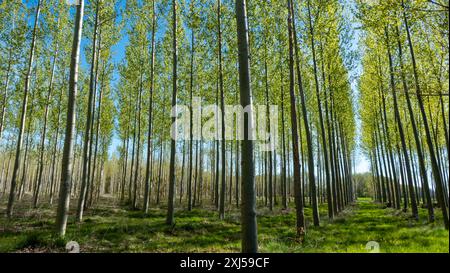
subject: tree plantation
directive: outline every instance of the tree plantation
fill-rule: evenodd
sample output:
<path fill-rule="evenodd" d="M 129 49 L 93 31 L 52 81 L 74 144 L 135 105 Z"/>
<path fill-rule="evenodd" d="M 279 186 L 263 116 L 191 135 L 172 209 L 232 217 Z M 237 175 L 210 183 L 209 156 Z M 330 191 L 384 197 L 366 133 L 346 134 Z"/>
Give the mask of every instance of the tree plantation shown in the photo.
<path fill-rule="evenodd" d="M 144 0 L 0 0 L 0 214 L 0 252 L 67 252 L 73 242 L 84 252 L 372 252 L 371 244 L 377 243 L 380 252 L 449 252 L 449 4 L 448 0 Z"/>

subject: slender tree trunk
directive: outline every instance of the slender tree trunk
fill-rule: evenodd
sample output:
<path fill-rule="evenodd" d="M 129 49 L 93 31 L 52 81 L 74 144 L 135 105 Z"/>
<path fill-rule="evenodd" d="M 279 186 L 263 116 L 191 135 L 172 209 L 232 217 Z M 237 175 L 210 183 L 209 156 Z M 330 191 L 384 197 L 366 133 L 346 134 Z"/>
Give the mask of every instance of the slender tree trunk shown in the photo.
<path fill-rule="evenodd" d="M 164 147 L 162 139 L 161 138 L 160 149 L 159 167 L 158 175 L 157 192 L 157 198 L 156 202 L 158 206 L 160 202 L 160 189 L 162 177 L 162 167 Z"/>
<path fill-rule="evenodd" d="M 140 152 L 141 136 L 141 112 L 143 83 L 143 73 L 144 72 L 140 71 L 140 81 L 139 85 L 138 102 L 138 109 L 137 113 L 138 117 L 137 121 L 137 126 L 138 130 L 137 135 L 137 144 L 136 161 L 136 165 L 134 177 L 133 188 L 133 194 L 132 207 L 133 209 L 137 209 L 138 182 L 138 178 L 140 173 L 140 158 L 141 150 Z"/>
<path fill-rule="evenodd" d="M 190 66 L 190 81 L 189 85 L 190 107 L 190 124 L 189 155 L 189 164 L 188 181 L 187 185 L 188 203 L 188 211 L 192 211 L 192 180 L 193 158 L 193 94 L 194 74 L 193 76 L 194 70 L 194 65 L 195 43 L 195 35 L 194 30 L 192 25 L 191 36 L 191 43 Z M 194 5 L 191 1 L 191 16 L 194 16 Z"/>
<path fill-rule="evenodd" d="M 239 146 L 240 148 L 239 141 L 239 132 L 237 129 L 239 124 L 237 122 L 236 127 L 236 148 L 235 173 L 235 185 L 236 183 L 235 190 L 235 203 L 237 208 L 239 208 L 239 204 L 240 202 L 239 198 L 240 184 L 241 183 L 239 169 L 240 171 L 240 155 L 239 150 L 240 152 Z M 236 92 L 236 97 L 238 94 L 238 92 Z"/>
<path fill-rule="evenodd" d="M 136 138 L 137 118 L 137 111 L 134 111 L 133 133 L 132 148 L 131 155 L 131 159 L 130 174 L 128 182 L 128 203 L 132 205 L 133 191 L 133 179 L 135 172 L 135 161 L 136 155 L 135 157 L 136 142 Z M 133 107 L 137 107 L 138 106 L 136 105 Z M 137 104 L 137 100 L 136 99 L 136 104 Z"/>
<path fill-rule="evenodd" d="M 216 209 L 219 209 L 219 180 L 220 176 L 219 169 L 220 159 L 219 144 L 220 146 L 219 137 L 219 128 L 218 130 L 219 122 L 219 118 L 216 112 L 215 120 L 216 124 L 215 126 L 217 133 L 216 132 L 215 148 L 214 152 L 215 156 L 215 168 L 214 173 L 215 177 L 214 192 L 214 201 Z M 219 101 L 219 84 L 217 80 L 216 97 L 216 105 L 218 105 Z"/>
<path fill-rule="evenodd" d="M 231 207 L 232 202 L 232 198 L 233 194 L 232 190 L 233 182 L 233 141 L 231 141 L 230 144 L 230 153 L 229 170 L 229 180 L 230 178 L 229 187 L 229 204 Z"/>
<path fill-rule="evenodd" d="M 152 27 L 151 50 L 151 56 L 150 79 L 150 89 L 148 121 L 147 151 L 147 159 L 145 181 L 144 206 L 144 213 L 148 213 L 149 203 L 150 199 L 151 185 L 151 165 L 150 161 L 152 157 L 151 158 L 152 140 L 151 138 L 152 134 L 152 127 L 153 119 L 152 121 L 153 99 L 154 82 L 155 52 L 155 35 L 156 15 L 155 0 L 152 0 Z"/>
<path fill-rule="evenodd" d="M 329 153 L 326 152 L 326 148 L 321 150 L 323 150 L 323 157 L 324 173 L 326 189 L 327 202 L 328 212 L 328 216 L 330 220 L 334 218 L 333 202 L 331 188 L 331 184 L 330 177 L 333 181 L 337 181 L 334 167 L 334 160 L 329 160 L 329 159 L 333 158 L 334 148 L 334 141 L 332 137 L 330 119 L 328 103 L 328 98 L 326 90 L 327 89 L 326 84 L 325 70 L 323 53 L 322 42 L 321 45 L 320 50 L 322 62 L 322 76 L 325 95 L 325 107 L 327 131 L 328 139 L 330 147 Z M 328 75 L 328 88 L 332 87 L 331 86 L 331 75 Z M 328 63 L 327 67 L 330 71 L 330 64 Z M 330 167 L 328 168 L 328 161 L 330 161 Z M 326 143 L 322 143 L 326 147 Z M 329 89 L 330 96 L 332 95 Z M 320 154 L 319 157 L 320 160 Z"/>
<path fill-rule="evenodd" d="M 263 162 L 264 170 L 263 169 L 264 176 L 263 180 L 264 182 L 263 186 L 264 188 L 264 206 L 268 206 L 268 177 L 267 158 L 267 154 L 265 153 L 262 154 L 263 158 Z"/>
<path fill-rule="evenodd" d="M 265 50 L 264 63 L 265 85 L 265 92 L 266 108 L 266 112 L 267 118 L 266 116 L 267 123 L 266 125 L 269 131 L 268 130 L 269 137 L 271 136 L 271 131 L 270 127 L 271 127 L 270 121 L 269 94 L 268 72 L 267 59 L 267 43 L 265 39 L 264 44 Z M 272 163 L 273 165 L 272 156 L 273 158 L 272 152 L 272 148 L 276 146 L 272 145 L 271 145 L 266 158 L 267 158 L 268 162 L 268 185 L 267 183 L 268 188 L 269 210 L 272 211 L 273 209 L 273 174 L 272 172 L 273 168 Z M 270 137 L 269 142 L 272 144 L 273 139 L 272 139 Z"/>
<path fill-rule="evenodd" d="M 82 163 L 83 161 L 82 179 L 79 200 L 78 199 L 77 213 L 76 218 L 78 222 L 82 222 L 83 212 L 85 206 L 89 176 L 88 169 L 89 168 L 88 164 L 90 161 L 90 156 L 89 149 L 91 141 L 91 134 L 92 124 L 91 126 L 93 111 L 93 99 L 95 95 L 95 66 L 97 58 L 97 40 L 99 20 L 99 3 L 97 0 L 96 5 L 95 18 L 93 39 L 92 44 L 92 52 L 90 72 L 89 92 L 89 96 L 88 100 L 86 122 L 84 138 L 83 154 Z"/>
<path fill-rule="evenodd" d="M 74 35 L 72 49 L 70 72 L 69 92 L 66 127 L 62 161 L 60 190 L 56 220 L 56 228 L 59 235 L 64 237 L 66 229 L 69 207 L 70 198 L 71 178 L 72 161 L 73 151 L 73 133 L 75 130 L 76 102 L 78 78 L 78 70 L 80 47 L 82 32 L 84 5 L 84 0 L 79 0 L 76 13 L 75 20 Z"/>
<path fill-rule="evenodd" d="M 125 192 L 127 173 L 128 158 L 129 142 L 129 123 L 127 123 L 127 125 L 124 142 L 124 159 L 123 174 L 122 178 L 121 195 L 121 202 L 123 202 L 125 197 Z"/>
<path fill-rule="evenodd" d="M 55 132 L 55 139 L 54 137 L 55 142 L 53 148 L 52 158 L 51 171 L 50 191 L 49 204 L 53 204 L 54 187 L 56 179 L 57 166 L 56 161 L 57 161 L 57 157 L 59 137 L 60 124 L 61 114 L 61 106 L 62 100 L 63 90 L 61 87 L 59 94 L 58 104 L 57 117 L 57 126 Z"/>
<path fill-rule="evenodd" d="M 293 10 L 293 4 L 291 0 L 288 0 L 288 21 L 289 43 L 289 68 L 290 90 L 291 116 L 292 145 L 294 177 L 294 195 L 295 193 L 297 235 L 301 239 L 304 237 L 305 231 L 304 207 L 301 188 L 299 155 L 298 140 L 298 128 L 296 104 L 295 87 L 294 60 L 294 51 L 297 57 L 296 37 L 295 24 L 295 16 Z M 304 97 L 302 84 L 302 80 L 299 68 L 300 64 L 298 63 L 299 59 L 297 58 L 297 70 L 301 99 L 303 105 L 304 101 Z M 305 121 L 306 129 L 310 125 Z M 305 118 L 307 119 L 305 115 L 306 109 L 303 112 Z"/>
<path fill-rule="evenodd" d="M 253 150 L 254 150 L 252 138 L 253 123 L 253 113 L 251 107 L 249 112 L 244 119 L 244 138 L 241 142 L 241 157 L 242 161 L 241 166 L 242 181 L 241 194 L 241 214 L 242 236 L 242 252 L 247 253 L 254 253 L 258 252 L 257 233 L 256 204 L 255 181 Z M 238 46 L 239 74 L 240 102 L 242 107 L 252 106 L 252 97 L 250 69 L 249 50 L 248 27 L 246 7 L 246 0 L 236 0 L 235 7 L 237 26 L 237 42 Z"/>
<path fill-rule="evenodd" d="M 202 204 L 203 188 L 203 143 L 201 139 L 198 141 L 200 142 L 199 161 L 199 189 L 198 200 L 198 204 L 200 205 Z"/>
<path fill-rule="evenodd" d="M 281 181 L 282 187 L 282 205 L 283 209 L 287 209 L 288 205 L 287 194 L 287 184 L 286 163 L 287 165 L 286 158 L 286 140 L 285 125 L 285 121 L 284 100 L 285 100 L 284 93 L 284 81 L 283 68 L 284 67 L 280 66 L 281 84 L 281 108 L 282 124 L 281 122 L 282 130 L 282 166 L 281 170 L 282 174 L 282 183 Z"/>
<path fill-rule="evenodd" d="M 195 165 L 194 170 L 195 168 L 194 180 L 193 195 L 192 206 L 195 207 L 197 203 L 198 184 L 198 172 L 199 156 L 198 141 L 199 140 L 195 141 Z"/>
<path fill-rule="evenodd" d="M 184 192 L 183 185 L 185 169 L 185 165 L 186 151 L 186 141 L 183 141 L 182 161 L 181 171 L 180 184 L 179 200 L 180 206 L 182 203 L 182 201 Z"/>
<path fill-rule="evenodd" d="M 95 152 L 95 146 L 98 142 L 97 136 L 95 134 L 94 125 L 96 124 L 95 119 L 96 115 L 97 93 L 98 88 L 97 87 L 99 79 L 99 64 L 101 56 L 101 23 L 100 20 L 98 26 L 97 43 L 95 47 L 97 51 L 96 56 L 94 79 L 94 93 L 93 97 L 91 121 L 89 149 L 88 154 L 88 163 L 87 184 L 87 188 L 84 205 L 84 210 L 92 206 L 93 199 L 92 199 L 94 191 L 95 185 L 95 173 L 97 165 L 97 156 Z M 96 136 L 95 145 L 94 144 L 94 135 Z"/>
<path fill-rule="evenodd" d="M 315 226 L 320 226 L 320 220 L 317 199 L 316 186 L 314 172 L 314 160 L 311 135 L 308 126 L 307 128 L 305 122 L 305 131 L 307 140 L 308 152 L 308 164 L 309 184 L 310 186 L 313 211 L 313 221 Z M 314 30 L 312 25 L 312 21 L 310 7 L 310 1 L 308 0 L 308 10 L 309 26 L 311 37 L 311 42 L 313 58 L 314 76 L 316 93 L 318 104 L 319 117 L 321 133 L 323 145 L 324 154 L 328 154 L 326 146 L 326 142 L 324 125 L 322 113 L 321 99 L 320 98 L 318 77 L 316 57 L 315 49 Z M 328 163 L 326 163 L 327 173 L 326 171 L 327 176 L 326 179 L 329 180 L 329 174 Z"/>
<path fill-rule="evenodd" d="M 218 33 L 218 51 L 219 73 L 219 86 L 221 102 L 221 131 L 220 129 L 222 142 L 221 145 L 221 186 L 220 195 L 219 214 L 219 218 L 222 219 L 224 218 L 225 210 L 225 202 L 226 180 L 226 150 L 225 127 L 225 113 L 224 90 L 223 83 L 222 60 L 222 41 L 221 18 L 221 0 L 218 0 L 217 3 Z"/>
<path fill-rule="evenodd" d="M 28 95 L 30 87 L 31 75 L 33 67 L 38 27 L 39 20 L 42 2 L 43 1 L 39 0 L 36 9 L 32 38 L 29 57 L 27 66 L 27 70 L 25 76 L 24 91 L 22 104 L 21 109 L 21 116 L 18 137 L 16 145 L 16 154 L 13 169 L 12 178 L 11 180 L 10 193 L 6 213 L 8 218 L 11 218 L 13 211 L 13 207 L 15 199 L 15 190 L 17 183 L 17 178 L 19 169 L 20 161 L 20 156 L 21 148 L 23 140 L 23 133 L 25 129 L 27 107 L 28 101 Z"/>
<path fill-rule="evenodd" d="M 175 187 L 175 168 L 176 144 L 175 139 L 171 138 L 171 144 L 169 178 L 169 185 L 168 208 L 166 223 L 168 225 L 174 225 L 174 209 Z M 172 13 L 173 35 L 173 62 L 172 85 L 173 89 L 172 96 L 172 107 L 176 107 L 177 99 L 177 60 L 178 56 L 177 41 L 177 4 L 176 0 L 172 0 Z M 175 124 L 176 120 L 176 117 L 172 117 L 172 124 Z"/>

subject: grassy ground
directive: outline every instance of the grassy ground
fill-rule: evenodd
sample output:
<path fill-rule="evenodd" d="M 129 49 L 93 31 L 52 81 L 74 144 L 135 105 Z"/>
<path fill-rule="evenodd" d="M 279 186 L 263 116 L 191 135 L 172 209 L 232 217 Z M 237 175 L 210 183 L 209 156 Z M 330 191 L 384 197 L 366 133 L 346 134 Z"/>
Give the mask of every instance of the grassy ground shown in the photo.
<path fill-rule="evenodd" d="M 88 211 L 82 224 L 75 224 L 71 216 L 65 240 L 53 237 L 54 217 L 54 207 L 43 207 L 38 210 L 31 210 L 28 205 L 18 205 L 15 217 L 9 221 L 4 217 L 0 217 L 0 252 L 64 252 L 66 242 L 73 240 L 79 243 L 81 252 L 240 252 L 240 227 L 238 210 L 229 211 L 224 221 L 219 221 L 216 211 L 204 209 L 195 209 L 190 212 L 180 210 L 176 212 L 176 224 L 173 228 L 165 225 L 165 209 L 152 209 L 147 216 L 139 211 L 129 211 L 104 201 L 99 208 Z M 444 229 L 438 211 L 436 223 L 426 223 L 426 210 L 420 210 L 421 219 L 418 223 L 408 218 L 408 214 L 390 209 L 383 208 L 367 199 L 359 199 L 357 203 L 351 206 L 332 222 L 328 222 L 325 205 L 320 208 L 322 218 L 321 227 L 313 227 L 309 221 L 305 241 L 301 244 L 295 241 L 295 214 L 293 209 L 282 211 L 278 209 L 272 212 L 264 208 L 258 209 L 258 238 L 261 252 L 366 252 L 366 243 L 373 240 L 379 243 L 381 252 L 449 252 L 449 232 Z M 306 219 L 311 219 L 311 209 L 305 208 Z M 0 213 L 4 213 L 4 202 L 0 206 Z"/>

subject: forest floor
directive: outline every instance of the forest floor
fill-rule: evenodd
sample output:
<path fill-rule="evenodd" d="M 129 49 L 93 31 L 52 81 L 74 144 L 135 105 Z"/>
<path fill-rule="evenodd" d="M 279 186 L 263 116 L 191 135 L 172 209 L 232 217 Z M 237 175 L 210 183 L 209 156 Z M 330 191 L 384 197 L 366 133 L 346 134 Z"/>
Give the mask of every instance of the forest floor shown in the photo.
<path fill-rule="evenodd" d="M 75 241 L 79 244 L 81 252 L 240 252 L 240 231 L 239 210 L 235 209 L 228 211 L 224 220 L 220 221 L 217 213 L 212 209 L 194 209 L 190 212 L 183 210 L 177 210 L 175 215 L 176 225 L 169 228 L 165 223 L 166 209 L 151 209 L 148 215 L 140 211 L 130 211 L 105 199 L 96 208 L 87 211 L 82 224 L 76 224 L 71 214 L 65 239 L 58 239 L 54 234 L 55 207 L 43 206 L 38 209 L 31 209 L 31 205 L 25 201 L 15 207 L 15 215 L 11 221 L 4 218 L 5 200 L 0 201 L 0 252 L 65 252 L 66 241 Z M 440 211 L 436 211 L 436 223 L 428 223 L 425 209 L 420 209 L 420 222 L 410 219 L 409 214 L 388 208 L 384 208 L 368 199 L 359 199 L 356 203 L 350 206 L 331 222 L 328 221 L 326 205 L 320 207 L 321 219 L 321 227 L 314 227 L 311 222 L 307 222 L 307 231 L 303 244 L 295 241 L 295 210 L 291 208 L 287 210 L 275 209 L 272 213 L 266 208 L 258 208 L 258 239 L 261 252 L 360 252 L 367 252 L 366 245 L 369 241 L 379 242 L 381 252 L 449 252 L 449 233 L 443 226 Z M 311 220 L 311 209 L 307 206 L 305 213 L 307 220 Z"/>

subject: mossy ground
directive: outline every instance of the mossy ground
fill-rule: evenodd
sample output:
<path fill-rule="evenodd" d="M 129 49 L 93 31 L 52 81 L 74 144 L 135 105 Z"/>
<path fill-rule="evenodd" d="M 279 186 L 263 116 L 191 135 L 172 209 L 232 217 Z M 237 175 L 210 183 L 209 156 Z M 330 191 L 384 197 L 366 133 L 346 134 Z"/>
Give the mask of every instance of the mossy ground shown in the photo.
<path fill-rule="evenodd" d="M 195 209 L 190 212 L 181 209 L 176 211 L 176 224 L 172 228 L 165 224 L 165 208 L 151 209 L 148 215 L 138 211 L 131 211 L 103 199 L 96 209 L 87 210 L 82 224 L 75 224 L 72 214 L 70 218 L 66 236 L 63 240 L 54 236 L 54 219 L 55 207 L 43 206 L 35 210 L 24 202 L 17 205 L 14 218 L 8 221 L 4 216 L 5 202 L 1 202 L 0 211 L 3 215 L 0 219 L 0 252 L 65 252 L 65 244 L 69 241 L 79 242 L 81 252 L 240 252 L 240 229 L 239 210 L 233 209 L 228 211 L 223 221 L 218 219 L 218 214 L 212 209 Z M 314 227 L 310 221 L 307 222 L 307 232 L 302 244 L 295 239 L 295 210 L 291 208 L 285 211 L 277 208 L 272 212 L 265 208 L 258 209 L 258 235 L 260 252 L 366 252 L 366 242 L 373 241 L 380 243 L 380 252 L 449 252 L 449 232 L 444 229 L 438 210 L 436 223 L 427 223 L 426 210 L 420 209 L 420 221 L 411 220 L 409 214 L 382 207 L 368 199 L 359 199 L 356 203 L 350 206 L 331 222 L 328 221 L 325 205 L 320 207 L 321 217 L 321 227 Z M 311 209 L 307 207 L 305 213 L 308 220 L 312 219 Z"/>

